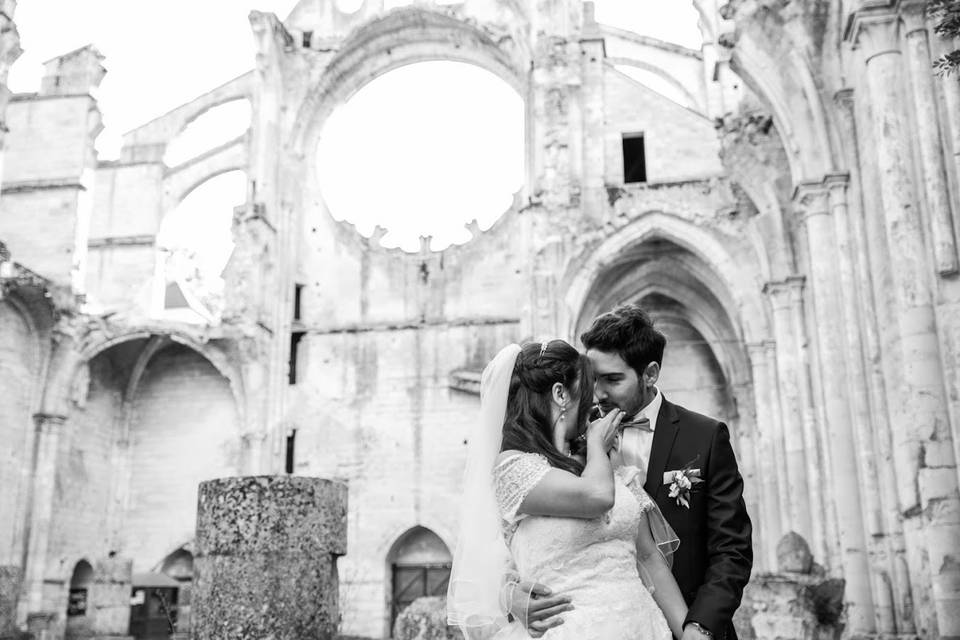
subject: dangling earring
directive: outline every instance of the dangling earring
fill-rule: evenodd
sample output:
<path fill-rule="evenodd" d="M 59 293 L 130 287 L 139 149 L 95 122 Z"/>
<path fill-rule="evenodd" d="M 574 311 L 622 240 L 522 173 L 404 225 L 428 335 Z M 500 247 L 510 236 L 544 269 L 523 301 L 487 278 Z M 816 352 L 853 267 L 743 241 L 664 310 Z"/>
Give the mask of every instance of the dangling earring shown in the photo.
<path fill-rule="evenodd" d="M 561 407 L 561 411 L 553 426 L 554 440 L 555 447 L 567 456 L 569 453 L 569 443 L 567 443 L 565 436 L 565 428 L 562 426 L 565 424 L 566 404 L 565 402 Z M 557 430 L 558 425 L 561 425 L 561 431 Z"/>

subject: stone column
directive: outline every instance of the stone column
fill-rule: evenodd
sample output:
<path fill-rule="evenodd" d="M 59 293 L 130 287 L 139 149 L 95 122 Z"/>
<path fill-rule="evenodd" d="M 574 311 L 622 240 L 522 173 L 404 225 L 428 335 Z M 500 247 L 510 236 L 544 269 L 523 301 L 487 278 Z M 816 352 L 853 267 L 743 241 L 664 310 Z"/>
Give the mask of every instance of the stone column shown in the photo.
<path fill-rule="evenodd" d="M 819 502 L 815 497 L 812 479 L 819 475 L 810 473 L 808 456 L 815 455 L 816 442 L 811 447 L 809 422 L 813 419 L 808 414 L 804 400 L 805 364 L 800 356 L 801 342 L 796 323 L 795 305 L 804 281 L 802 277 L 792 277 L 783 281 L 766 283 L 764 290 L 771 302 L 776 348 L 776 364 L 781 413 L 782 436 L 785 456 L 782 474 L 785 478 L 790 499 L 787 504 L 788 518 L 784 528 L 795 531 L 808 540 L 822 557 L 827 556 L 820 510 L 816 511 L 811 507 Z"/>
<path fill-rule="evenodd" d="M 337 631 L 338 615 L 337 557 L 346 553 L 347 490 L 345 484 L 325 479 L 288 476 L 256 476 L 210 480 L 199 485 L 192 628 L 194 640 L 217 640 L 270 638 L 274 640 L 331 640 Z"/>
<path fill-rule="evenodd" d="M 849 35 L 861 50 L 871 108 L 870 125 L 873 129 L 880 180 L 881 215 L 868 217 L 871 222 L 884 225 L 891 263 L 893 307 L 889 314 L 897 326 L 898 340 L 890 347 L 899 350 L 901 375 L 896 384 L 897 398 L 890 406 L 900 505 L 908 535 L 908 547 L 914 547 L 916 569 L 929 575 L 936 628 L 925 631 L 944 637 L 960 637 L 960 505 L 954 449 L 946 409 L 944 382 L 940 365 L 933 296 L 922 223 L 917 211 L 908 120 L 901 99 L 904 81 L 897 34 L 898 16 L 881 13 L 856 14 Z"/>
<path fill-rule="evenodd" d="M 863 469 L 876 478 L 875 491 L 865 490 L 867 499 L 875 498 L 879 521 L 868 518 L 868 531 L 874 542 L 873 570 L 879 633 L 915 633 L 915 627 L 907 604 L 911 597 L 909 580 L 899 574 L 897 558 L 904 555 L 904 539 L 897 506 L 897 478 L 892 462 L 892 446 L 887 397 L 887 381 L 884 375 L 880 335 L 873 279 L 879 277 L 877 269 L 871 266 L 871 245 L 865 229 L 864 212 L 866 205 L 862 184 L 866 178 L 860 164 L 860 147 L 866 143 L 858 133 L 853 89 L 843 89 L 835 95 L 841 131 L 845 131 L 847 139 L 846 161 L 853 170 L 850 189 L 845 189 L 836 181 L 828 181 L 832 203 L 840 199 L 835 192 L 841 189 L 847 192 L 845 206 L 835 212 L 841 265 L 851 261 L 852 282 L 848 282 L 845 275 L 840 275 L 846 304 L 855 299 L 859 315 L 858 322 L 848 323 L 848 343 L 851 366 L 859 366 L 863 374 L 868 419 L 864 423 L 867 434 L 862 442 L 872 439 L 872 451 L 864 452 Z M 847 223 L 844 231 L 843 216 Z"/>
<path fill-rule="evenodd" d="M 582 167 L 583 179 L 582 208 L 584 214 L 591 219 L 600 221 L 606 210 L 605 167 L 605 89 L 604 80 L 606 75 L 604 41 L 594 17 L 593 4 L 585 4 L 583 29 L 580 42 L 582 84 L 580 88 L 581 110 L 583 125 L 583 150 Z"/>
<path fill-rule="evenodd" d="M 785 467 L 782 446 L 782 433 L 779 416 L 779 408 L 775 406 L 774 389 L 776 382 L 775 360 L 768 361 L 768 346 L 764 344 L 752 344 L 748 346 L 756 408 L 757 458 L 757 471 L 761 506 L 760 519 L 767 542 L 764 547 L 766 566 L 771 569 L 777 566 L 774 541 L 779 540 L 784 534 L 784 523 L 788 521 L 787 507 L 789 503 L 789 495 L 783 477 Z"/>
<path fill-rule="evenodd" d="M 844 363 L 849 399 L 850 416 L 861 487 L 865 519 L 864 530 L 872 536 L 883 532 L 882 515 L 878 497 L 878 485 L 875 458 L 877 454 L 874 438 L 874 423 L 870 410 L 863 359 L 863 347 L 861 337 L 861 316 L 858 304 L 860 296 L 853 256 L 863 247 L 855 247 L 851 238 L 847 196 L 849 177 L 845 174 L 831 174 L 826 177 L 825 182 L 835 238 L 836 264 L 836 283 L 844 320 L 843 324 Z"/>
<path fill-rule="evenodd" d="M 93 567 L 94 577 L 88 597 L 88 615 L 91 619 L 91 629 L 96 640 L 132 640 L 129 635 L 130 605 L 132 578 L 132 560 L 111 556 L 94 562 Z"/>
<path fill-rule="evenodd" d="M 910 85 L 917 127 L 915 136 L 923 178 L 920 191 L 926 201 L 933 254 L 937 271 L 942 275 L 956 274 L 960 270 L 954 232 L 953 216 L 944 161 L 944 138 L 941 133 L 928 36 L 924 15 L 926 3 L 905 7 L 903 14 Z"/>
<path fill-rule="evenodd" d="M 807 228 L 813 307 L 819 353 L 820 376 L 824 389 L 822 401 L 830 448 L 829 485 L 836 488 L 831 492 L 837 517 L 841 563 L 846 584 L 845 594 L 848 629 L 853 635 L 866 635 L 875 631 L 874 610 L 863 523 L 858 448 L 854 438 L 852 413 L 848 404 L 851 400 L 844 329 L 851 319 L 846 317 L 838 276 L 839 258 L 835 235 L 836 229 L 826 189 L 820 184 L 800 184 L 794 195 L 794 203 Z"/>
<path fill-rule="evenodd" d="M 32 509 L 29 520 L 28 547 L 25 572 L 26 576 L 26 602 L 29 613 L 42 612 L 44 604 L 44 581 L 50 531 L 52 521 L 57 462 L 61 436 L 67 418 L 63 415 L 40 413 L 34 415 L 36 430 L 36 441 L 35 456 L 33 468 Z"/>

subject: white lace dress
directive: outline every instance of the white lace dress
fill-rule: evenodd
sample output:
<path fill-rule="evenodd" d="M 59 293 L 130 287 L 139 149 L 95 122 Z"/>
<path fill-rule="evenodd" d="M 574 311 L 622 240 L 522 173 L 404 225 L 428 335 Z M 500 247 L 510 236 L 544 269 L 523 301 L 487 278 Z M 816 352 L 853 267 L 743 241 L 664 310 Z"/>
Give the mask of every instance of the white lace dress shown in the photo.
<path fill-rule="evenodd" d="M 574 610 L 562 614 L 565 623 L 548 631 L 543 637 L 548 640 L 670 640 L 672 636 L 665 618 L 640 578 L 637 564 L 636 535 L 648 512 L 654 508 L 653 500 L 642 490 L 636 467 L 625 467 L 615 470 L 615 505 L 602 517 L 590 520 L 574 518 L 518 515 L 517 510 L 525 497 L 551 468 L 546 459 L 538 454 L 522 453 L 502 460 L 495 470 L 495 485 L 506 539 L 521 579 L 544 583 L 555 593 L 570 595 Z M 530 637 L 520 622 L 515 621 L 497 633 L 496 640 L 516 640 Z"/>

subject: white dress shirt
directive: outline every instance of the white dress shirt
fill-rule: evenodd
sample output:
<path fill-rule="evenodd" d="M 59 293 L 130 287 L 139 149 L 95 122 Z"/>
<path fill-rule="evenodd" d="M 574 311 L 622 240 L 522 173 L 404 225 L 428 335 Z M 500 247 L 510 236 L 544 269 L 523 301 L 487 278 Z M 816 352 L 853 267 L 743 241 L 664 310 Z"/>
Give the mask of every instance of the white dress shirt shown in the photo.
<path fill-rule="evenodd" d="M 611 458 L 614 466 L 634 466 L 641 470 L 644 483 L 649 461 L 655 429 L 663 398 L 657 387 L 654 399 L 634 416 L 623 422 L 632 422 L 644 417 L 649 420 L 651 432 L 636 428 L 625 429 L 621 434 L 619 444 Z"/>

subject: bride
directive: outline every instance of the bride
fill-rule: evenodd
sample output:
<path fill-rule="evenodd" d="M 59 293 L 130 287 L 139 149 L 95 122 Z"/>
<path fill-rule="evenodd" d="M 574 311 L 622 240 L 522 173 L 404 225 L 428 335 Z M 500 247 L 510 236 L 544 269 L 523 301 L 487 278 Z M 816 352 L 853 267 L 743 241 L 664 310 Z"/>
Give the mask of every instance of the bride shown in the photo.
<path fill-rule="evenodd" d="M 560 625 L 547 629 L 543 637 L 552 640 L 666 640 L 680 636 L 687 608 L 670 570 L 669 560 L 679 541 L 641 485 L 643 475 L 634 467 L 612 468 L 608 454 L 617 437 L 622 415 L 616 410 L 584 427 L 592 398 L 592 380 L 587 359 L 562 340 L 505 347 L 486 368 L 481 379 L 481 420 L 469 443 L 459 535 L 448 592 L 448 622 L 461 628 L 467 638 L 529 639 L 522 605 L 535 595 L 517 593 L 518 582 L 509 578 L 518 575 L 526 582 L 547 583 L 571 600 Z M 586 441 L 585 458 L 570 455 L 570 444 L 578 439 Z M 508 610 L 521 614 L 510 621 Z"/>

